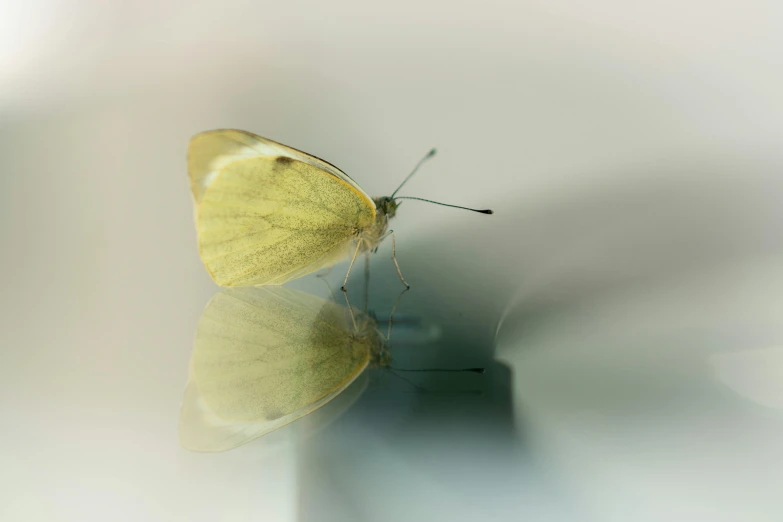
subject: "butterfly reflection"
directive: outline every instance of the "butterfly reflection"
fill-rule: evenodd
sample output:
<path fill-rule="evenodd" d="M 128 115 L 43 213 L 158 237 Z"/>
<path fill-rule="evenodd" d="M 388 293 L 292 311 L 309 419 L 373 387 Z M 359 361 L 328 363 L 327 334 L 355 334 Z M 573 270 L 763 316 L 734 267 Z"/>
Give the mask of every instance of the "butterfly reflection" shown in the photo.
<path fill-rule="evenodd" d="M 301 292 L 279 286 L 254 288 L 229 288 L 215 295 L 206 307 L 197 326 L 188 382 L 180 415 L 179 436 L 182 447 L 196 451 L 223 451 L 236 447 L 280 428 L 327 405 L 324 409 L 295 425 L 306 431 L 335 418 L 354 402 L 367 386 L 363 371 L 369 366 L 388 366 L 390 359 L 384 337 L 373 318 L 357 310 Z"/>

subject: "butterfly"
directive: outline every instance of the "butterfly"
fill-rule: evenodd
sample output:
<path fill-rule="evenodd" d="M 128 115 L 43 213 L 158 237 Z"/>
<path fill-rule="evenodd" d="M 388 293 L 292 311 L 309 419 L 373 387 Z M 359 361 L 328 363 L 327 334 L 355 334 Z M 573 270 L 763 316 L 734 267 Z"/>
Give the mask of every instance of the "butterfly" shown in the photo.
<path fill-rule="evenodd" d="M 425 161 L 436 153 L 434 149 L 422 160 L 391 196 L 371 198 L 348 175 L 329 163 L 316 157 L 245 131 L 228 129 L 208 131 L 196 135 L 190 141 L 187 160 L 192 193 L 195 204 L 195 218 L 200 256 L 213 280 L 221 286 L 248 286 L 277 285 L 334 265 L 346 259 L 352 259 L 341 288 L 344 290 L 358 254 L 375 251 L 385 238 L 391 236 L 393 262 L 401 282 L 408 287 L 397 262 L 395 232 L 389 228 L 389 220 L 395 216 L 401 199 L 417 200 L 489 214 L 492 210 L 478 210 L 412 197 L 401 197 L 395 195 Z"/>
<path fill-rule="evenodd" d="M 190 375 L 180 416 L 180 444 L 187 449 L 198 451 L 221 451 L 233 448 L 277 429 L 317 410 L 344 393 L 344 410 L 363 390 L 359 378 L 368 366 L 388 367 L 391 360 L 384 337 L 372 316 L 305 293 L 278 286 L 258 288 L 228 288 L 211 298 L 198 323 L 190 365 Z"/>

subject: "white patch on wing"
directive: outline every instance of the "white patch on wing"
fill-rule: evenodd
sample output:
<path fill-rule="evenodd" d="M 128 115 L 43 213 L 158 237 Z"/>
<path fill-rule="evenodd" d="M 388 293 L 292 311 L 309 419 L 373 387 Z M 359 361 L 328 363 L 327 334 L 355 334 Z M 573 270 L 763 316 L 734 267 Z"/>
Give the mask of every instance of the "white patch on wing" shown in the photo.
<path fill-rule="evenodd" d="M 205 190 L 217 176 L 222 169 L 229 164 L 240 159 L 252 157 L 256 157 L 260 155 L 269 155 L 264 153 L 262 154 L 250 147 L 242 147 L 231 153 L 232 154 L 217 156 L 211 161 L 209 171 L 201 180 L 202 189 Z"/>

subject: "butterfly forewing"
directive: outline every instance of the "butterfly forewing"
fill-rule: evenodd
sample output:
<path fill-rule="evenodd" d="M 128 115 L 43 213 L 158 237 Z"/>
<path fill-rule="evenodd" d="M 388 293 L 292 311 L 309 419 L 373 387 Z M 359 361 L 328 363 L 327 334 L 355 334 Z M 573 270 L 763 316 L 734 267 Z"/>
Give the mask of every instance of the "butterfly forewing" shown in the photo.
<path fill-rule="evenodd" d="M 215 179 L 222 168 L 235 160 L 261 156 L 272 157 L 287 157 L 310 165 L 344 181 L 371 203 L 372 199 L 346 174 L 333 165 L 321 159 L 298 150 L 246 131 L 230 129 L 208 131 L 198 134 L 191 139 L 188 151 L 188 167 L 194 200 L 199 204 L 208 185 Z"/>
<path fill-rule="evenodd" d="M 222 286 L 242 286 L 279 284 L 330 265 L 348 256 L 358 231 L 368 227 L 375 219 L 375 209 L 371 202 L 344 181 L 309 164 L 285 157 L 257 156 L 233 161 L 224 166 L 204 191 L 196 216 L 201 257 L 215 281 Z"/>

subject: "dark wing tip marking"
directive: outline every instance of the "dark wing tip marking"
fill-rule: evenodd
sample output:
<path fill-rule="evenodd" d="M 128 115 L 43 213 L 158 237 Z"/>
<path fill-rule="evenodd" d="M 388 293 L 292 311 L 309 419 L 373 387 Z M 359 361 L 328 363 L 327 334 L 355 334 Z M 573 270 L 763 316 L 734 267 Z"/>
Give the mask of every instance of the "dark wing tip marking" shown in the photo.
<path fill-rule="evenodd" d="M 268 420 L 274 420 L 278 419 L 284 415 L 285 414 L 281 411 L 276 409 L 269 409 L 265 414 L 265 418 Z"/>

